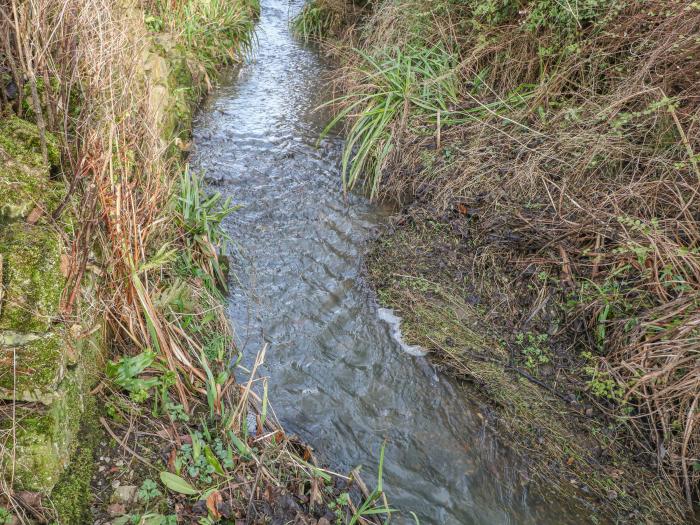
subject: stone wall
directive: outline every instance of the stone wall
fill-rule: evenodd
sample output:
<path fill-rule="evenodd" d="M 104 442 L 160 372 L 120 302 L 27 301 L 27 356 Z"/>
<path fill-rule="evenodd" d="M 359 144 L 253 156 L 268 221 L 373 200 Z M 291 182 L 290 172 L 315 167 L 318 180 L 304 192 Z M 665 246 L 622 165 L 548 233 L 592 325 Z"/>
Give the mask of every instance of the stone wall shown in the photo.
<path fill-rule="evenodd" d="M 89 391 L 101 366 L 104 334 L 97 316 L 83 303 L 69 319 L 61 315 L 60 305 L 66 282 L 66 247 L 64 239 L 70 237 L 70 220 L 58 225 L 48 219 L 65 196 L 65 183 L 52 179 L 52 173 L 58 171 L 59 151 L 54 137 L 47 136 L 47 160 L 43 157 L 38 127 L 14 116 L 0 118 L 0 401 L 0 442 L 5 448 L 2 458 L 2 476 L 14 489 L 49 494 L 65 469 L 78 446 L 78 433 L 84 411 L 89 401 Z M 85 284 L 82 297 L 91 297 L 90 284 Z"/>

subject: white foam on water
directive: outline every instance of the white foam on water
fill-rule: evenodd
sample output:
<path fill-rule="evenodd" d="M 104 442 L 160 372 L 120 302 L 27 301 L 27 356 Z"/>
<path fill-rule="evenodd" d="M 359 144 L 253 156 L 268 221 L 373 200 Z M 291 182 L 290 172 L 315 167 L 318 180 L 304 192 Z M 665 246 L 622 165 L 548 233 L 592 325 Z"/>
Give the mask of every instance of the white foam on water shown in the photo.
<path fill-rule="evenodd" d="M 403 339 L 400 327 L 401 319 L 391 309 L 385 308 L 378 308 L 377 312 L 379 318 L 388 324 L 391 328 L 391 334 L 394 340 L 398 342 L 403 351 L 413 356 L 421 357 L 427 355 L 427 350 L 417 345 L 408 345 Z"/>

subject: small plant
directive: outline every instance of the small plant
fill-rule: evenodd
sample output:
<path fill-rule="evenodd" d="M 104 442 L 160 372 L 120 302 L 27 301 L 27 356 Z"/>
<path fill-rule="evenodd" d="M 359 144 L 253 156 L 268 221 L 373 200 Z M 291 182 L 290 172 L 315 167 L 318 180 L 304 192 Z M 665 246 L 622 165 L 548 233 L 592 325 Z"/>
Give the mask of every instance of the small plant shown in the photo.
<path fill-rule="evenodd" d="M 166 403 L 166 410 L 170 418 L 174 422 L 183 422 L 185 423 L 189 421 L 189 415 L 185 411 L 184 407 L 178 403 Z"/>
<path fill-rule="evenodd" d="M 138 497 L 141 501 L 148 502 L 162 495 L 160 491 L 156 482 L 151 479 L 145 479 L 138 491 Z"/>
<path fill-rule="evenodd" d="M 122 357 L 116 362 L 108 361 L 106 372 L 108 377 L 113 380 L 115 384 L 127 391 L 134 402 L 141 403 L 147 400 L 149 396 L 149 390 L 161 384 L 161 380 L 157 377 L 139 378 L 148 367 L 152 366 L 155 358 L 155 353 L 149 349 L 136 356 L 132 357 Z"/>
<path fill-rule="evenodd" d="M 607 372 L 601 371 L 595 363 L 596 358 L 589 352 L 582 352 L 582 356 L 589 362 L 584 368 L 584 372 L 591 378 L 587 381 L 587 386 L 590 392 L 596 397 L 619 403 L 623 401 L 625 390 Z"/>
<path fill-rule="evenodd" d="M 536 370 L 539 365 L 546 364 L 550 362 L 548 350 L 542 346 L 548 341 L 548 334 L 537 334 L 530 332 L 525 333 L 517 333 L 515 341 L 521 350 L 521 354 L 525 357 L 525 366 L 531 370 Z"/>
<path fill-rule="evenodd" d="M 350 521 L 348 525 L 354 525 L 361 522 L 365 517 L 383 514 L 388 516 L 396 510 L 391 508 L 384 503 L 377 506 L 377 502 L 384 497 L 383 488 L 383 465 L 384 461 L 385 443 L 381 447 L 378 471 L 377 486 L 357 509 Z"/>

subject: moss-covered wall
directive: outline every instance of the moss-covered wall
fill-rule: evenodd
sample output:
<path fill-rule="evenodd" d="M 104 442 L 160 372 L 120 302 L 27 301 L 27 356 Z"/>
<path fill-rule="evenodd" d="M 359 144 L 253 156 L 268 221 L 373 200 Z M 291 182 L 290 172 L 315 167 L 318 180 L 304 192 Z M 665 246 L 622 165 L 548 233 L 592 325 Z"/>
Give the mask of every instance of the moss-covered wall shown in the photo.
<path fill-rule="evenodd" d="M 60 159 L 57 139 L 47 134 L 47 160 L 42 156 L 39 130 L 36 125 L 14 116 L 6 116 L 0 124 L 0 400 L 6 401 L 0 420 L 0 430 L 14 430 L 12 439 L 3 444 L 12 454 L 3 454 L 2 470 L 5 477 L 12 477 L 14 489 L 50 493 L 69 462 L 77 445 L 78 431 L 103 352 L 103 334 L 98 322 L 83 315 L 66 323 L 60 313 L 60 301 L 66 282 L 62 265 L 65 255 L 64 237 L 48 217 L 65 196 L 64 183 L 52 179 L 51 173 L 58 170 Z"/>
<path fill-rule="evenodd" d="M 65 197 L 65 183 L 52 177 L 52 173 L 60 172 L 60 152 L 58 142 L 52 135 L 47 136 L 48 159 L 43 158 L 39 131 L 36 125 L 11 115 L 0 115 L 0 319 L 0 401 L 9 401 L 0 413 L 0 435 L 15 436 L 4 443 L 7 452 L 0 459 L 0 475 L 12 483 L 13 489 L 42 493 L 44 507 L 56 510 L 61 525 L 85 524 L 93 462 L 92 449 L 83 437 L 99 435 L 94 402 L 89 392 L 103 369 L 107 339 L 100 320 L 79 305 L 69 321 L 61 316 L 61 299 L 66 285 L 65 266 L 67 247 L 64 243 L 65 236 L 49 217 Z M 155 112 L 155 132 L 161 138 L 165 151 L 178 152 L 178 139 L 186 140 L 197 95 L 194 84 L 203 84 L 193 78 L 183 49 L 162 34 L 155 35 L 151 46 L 138 55 L 145 91 Z M 128 15 L 137 24 L 143 23 L 143 13 L 127 2 Z M 94 296 L 94 283 L 83 283 L 83 297 Z"/>

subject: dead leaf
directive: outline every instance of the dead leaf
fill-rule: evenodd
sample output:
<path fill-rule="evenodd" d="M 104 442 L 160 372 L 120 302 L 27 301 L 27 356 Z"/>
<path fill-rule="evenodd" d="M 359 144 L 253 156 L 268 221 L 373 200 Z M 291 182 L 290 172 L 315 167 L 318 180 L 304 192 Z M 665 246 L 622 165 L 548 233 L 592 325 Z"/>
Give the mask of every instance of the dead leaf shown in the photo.
<path fill-rule="evenodd" d="M 121 516 L 126 513 L 126 509 L 124 505 L 120 503 L 110 504 L 106 509 L 108 514 L 112 517 Z"/>
<path fill-rule="evenodd" d="M 64 277 L 68 277 L 70 274 L 70 258 L 65 254 L 61 254 L 60 263 L 60 269 L 61 273 Z"/>
<path fill-rule="evenodd" d="M 314 477 L 311 481 L 310 506 L 317 504 L 322 504 L 323 500 L 321 496 L 321 490 L 319 486 L 320 485 L 319 478 Z"/>
<path fill-rule="evenodd" d="M 218 505 L 222 503 L 222 495 L 217 491 L 213 491 L 206 500 L 206 504 L 207 508 L 213 517 L 214 519 L 218 519 L 222 516 L 218 509 Z"/>
<path fill-rule="evenodd" d="M 570 466 L 571 465 L 573 464 L 575 460 L 573 456 L 572 456 L 567 459 L 566 464 Z"/>
<path fill-rule="evenodd" d="M 41 507 L 42 495 L 40 492 L 20 491 L 15 494 L 15 496 L 22 504 L 28 508 L 33 509 L 38 509 Z"/>
<path fill-rule="evenodd" d="M 169 471 L 174 472 L 176 471 L 175 467 L 175 463 L 177 456 L 177 451 L 175 447 L 173 447 L 170 452 L 169 455 L 167 464 L 168 468 Z"/>
<path fill-rule="evenodd" d="M 34 207 L 31 211 L 27 217 L 26 222 L 31 225 L 32 225 L 36 224 L 42 215 L 42 209 L 38 207 Z"/>
<path fill-rule="evenodd" d="M 467 215 L 468 213 L 468 208 L 465 204 L 459 203 L 457 206 L 457 210 L 459 214 L 463 215 Z"/>

